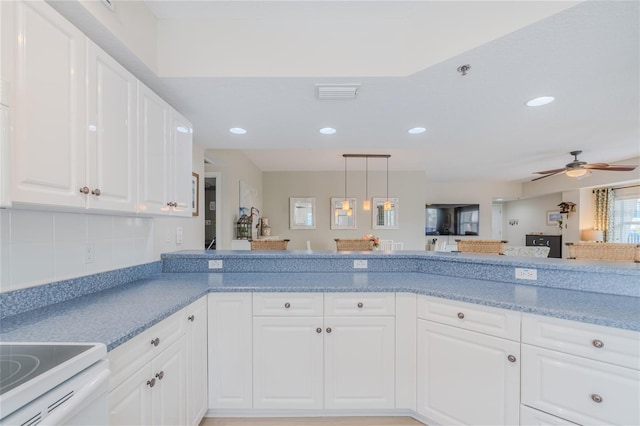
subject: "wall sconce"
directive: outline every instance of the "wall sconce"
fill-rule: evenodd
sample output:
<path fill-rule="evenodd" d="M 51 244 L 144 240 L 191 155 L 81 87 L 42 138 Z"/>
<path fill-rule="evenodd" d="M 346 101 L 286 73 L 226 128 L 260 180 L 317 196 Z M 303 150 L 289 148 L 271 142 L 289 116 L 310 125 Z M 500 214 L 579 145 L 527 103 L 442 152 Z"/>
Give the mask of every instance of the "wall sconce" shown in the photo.
<path fill-rule="evenodd" d="M 519 221 L 518 219 L 509 219 L 509 222 L 508 220 L 509 225 L 513 226 L 518 225 Z"/>

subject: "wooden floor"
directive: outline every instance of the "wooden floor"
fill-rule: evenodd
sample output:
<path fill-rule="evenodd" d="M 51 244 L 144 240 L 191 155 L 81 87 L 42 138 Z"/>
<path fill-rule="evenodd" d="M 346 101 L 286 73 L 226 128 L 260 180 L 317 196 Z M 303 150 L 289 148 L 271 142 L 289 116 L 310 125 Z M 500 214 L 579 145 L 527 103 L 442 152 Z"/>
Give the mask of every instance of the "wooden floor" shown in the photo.
<path fill-rule="evenodd" d="M 416 420 L 409 417 L 311 417 L 307 418 L 204 418 L 199 426 L 330 426 L 419 426 L 424 424 Z"/>

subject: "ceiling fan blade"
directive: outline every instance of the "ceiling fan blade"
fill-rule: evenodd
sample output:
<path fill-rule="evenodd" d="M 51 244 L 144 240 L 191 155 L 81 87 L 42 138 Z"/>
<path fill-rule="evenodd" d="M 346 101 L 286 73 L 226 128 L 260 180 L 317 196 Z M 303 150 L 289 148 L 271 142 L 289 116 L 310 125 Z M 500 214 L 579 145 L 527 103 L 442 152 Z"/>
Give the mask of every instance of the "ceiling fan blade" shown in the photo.
<path fill-rule="evenodd" d="M 564 167 L 563 169 L 559 169 L 543 176 L 542 176 L 532 179 L 532 181 L 536 181 L 541 179 L 559 174 L 564 172 L 565 171 Z M 543 173 L 541 172 L 536 172 L 539 173 Z"/>
<path fill-rule="evenodd" d="M 544 175 L 550 174 L 548 175 L 556 174 L 560 172 L 562 172 L 566 170 L 567 169 L 563 167 L 563 168 L 549 170 L 543 171 L 533 172 L 536 174 L 546 174 Z"/>
<path fill-rule="evenodd" d="M 600 164 L 589 164 L 585 166 L 585 168 L 590 169 L 596 170 L 613 171 L 631 171 L 635 170 L 638 166 L 634 165 L 606 165 L 606 167 L 600 167 Z"/>
<path fill-rule="evenodd" d="M 582 166 L 582 168 L 591 169 L 605 169 L 611 166 L 608 165 L 610 164 L 604 163 L 589 163 L 591 164 L 586 164 Z"/>

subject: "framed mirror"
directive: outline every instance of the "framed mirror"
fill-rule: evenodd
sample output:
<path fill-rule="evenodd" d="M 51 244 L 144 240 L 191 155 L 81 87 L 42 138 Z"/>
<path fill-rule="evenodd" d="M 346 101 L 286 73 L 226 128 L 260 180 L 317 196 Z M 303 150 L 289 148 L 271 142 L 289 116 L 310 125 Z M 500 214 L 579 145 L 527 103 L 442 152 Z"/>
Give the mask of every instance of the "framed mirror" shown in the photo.
<path fill-rule="evenodd" d="M 373 198 L 372 209 L 372 229 L 399 229 L 399 198 L 388 198 L 390 204 L 390 209 L 385 211 L 384 206 L 386 198 Z"/>
<path fill-rule="evenodd" d="M 316 229 L 316 205 L 315 198 L 298 198 L 290 197 L 290 229 Z"/>
<path fill-rule="evenodd" d="M 343 201 L 346 199 L 342 197 L 331 198 L 331 206 L 330 213 L 331 229 L 356 229 L 356 222 L 357 200 L 356 198 L 345 198 L 349 201 L 350 209 L 348 210 L 343 210 Z"/>

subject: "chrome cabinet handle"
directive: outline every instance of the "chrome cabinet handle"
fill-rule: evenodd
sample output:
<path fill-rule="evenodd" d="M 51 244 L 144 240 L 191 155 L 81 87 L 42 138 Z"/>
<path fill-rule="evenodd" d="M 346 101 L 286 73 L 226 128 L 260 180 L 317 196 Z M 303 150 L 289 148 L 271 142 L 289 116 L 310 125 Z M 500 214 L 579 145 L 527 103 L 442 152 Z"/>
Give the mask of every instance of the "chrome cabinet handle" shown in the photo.
<path fill-rule="evenodd" d="M 159 345 L 160 341 L 160 339 L 158 338 L 154 338 L 156 339 L 151 340 L 151 344 L 156 347 Z"/>
<path fill-rule="evenodd" d="M 286 302 L 284 305 L 285 308 L 288 309 L 289 309 L 291 305 L 290 304 L 289 302 Z"/>
<path fill-rule="evenodd" d="M 357 305 L 358 308 L 363 308 L 363 303 L 361 302 L 360 301 Z"/>
<path fill-rule="evenodd" d="M 162 380 L 164 376 L 164 372 L 162 371 L 161 371 L 154 376 L 160 380 Z"/>
<path fill-rule="evenodd" d="M 603 402 L 603 398 L 600 395 L 596 394 L 591 394 L 591 398 L 594 402 L 599 403 Z"/>
<path fill-rule="evenodd" d="M 592 341 L 593 346 L 597 348 L 601 348 L 605 345 L 604 344 L 601 340 L 596 339 Z"/>
<path fill-rule="evenodd" d="M 85 187 L 80 188 L 79 192 L 84 194 L 88 194 L 90 193 L 90 189 L 88 187 L 84 186 Z"/>
<path fill-rule="evenodd" d="M 316 331 L 318 334 L 322 332 L 322 328 L 318 327 L 317 329 L 316 327 Z"/>
<path fill-rule="evenodd" d="M 155 386 L 156 381 L 155 378 L 150 379 L 152 380 L 148 380 L 146 384 L 151 388 Z"/>
<path fill-rule="evenodd" d="M 460 319 L 464 319 L 465 316 L 464 313 L 460 312 L 457 315 L 457 317 Z"/>
<path fill-rule="evenodd" d="M 96 196 L 100 196 L 101 195 L 101 191 L 97 188 L 95 190 L 91 191 L 91 195 L 92 194 Z"/>
<path fill-rule="evenodd" d="M 190 315 L 187 319 L 192 322 L 194 322 L 195 318 L 195 316 L 194 315 Z"/>
<path fill-rule="evenodd" d="M 508 361 L 513 363 L 516 362 L 517 359 L 516 358 L 514 355 L 508 355 L 508 358 L 507 356 Z"/>
<path fill-rule="evenodd" d="M 326 330 L 327 333 L 331 333 L 332 331 L 332 330 L 329 326 Z"/>

